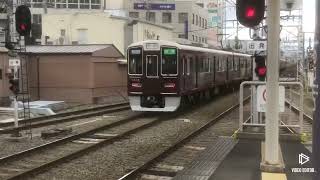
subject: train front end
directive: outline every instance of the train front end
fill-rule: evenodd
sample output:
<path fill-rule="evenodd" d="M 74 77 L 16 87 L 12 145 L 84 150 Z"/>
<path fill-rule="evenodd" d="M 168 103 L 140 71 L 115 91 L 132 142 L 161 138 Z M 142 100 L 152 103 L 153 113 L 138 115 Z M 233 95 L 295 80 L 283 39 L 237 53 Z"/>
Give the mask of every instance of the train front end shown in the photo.
<path fill-rule="evenodd" d="M 127 52 L 128 64 L 128 93 L 131 109 L 134 111 L 156 111 L 171 112 L 177 110 L 180 104 L 181 98 L 179 95 L 178 58 L 178 48 L 171 43 L 166 43 L 156 40 L 151 41 L 146 41 L 134 44 L 129 47 Z"/>

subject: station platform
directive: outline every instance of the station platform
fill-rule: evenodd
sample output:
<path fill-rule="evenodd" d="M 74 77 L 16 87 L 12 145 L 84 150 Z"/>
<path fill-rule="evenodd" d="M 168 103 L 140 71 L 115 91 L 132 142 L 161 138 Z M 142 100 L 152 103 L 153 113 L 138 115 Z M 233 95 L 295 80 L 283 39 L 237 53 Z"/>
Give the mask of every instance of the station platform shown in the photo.
<path fill-rule="evenodd" d="M 311 153 L 302 143 L 295 141 L 280 141 L 281 156 L 285 167 L 283 172 L 272 173 L 264 172 L 260 169 L 260 166 L 262 154 L 262 140 L 254 139 L 237 139 L 222 137 L 218 137 L 221 139 L 210 146 L 189 164 L 185 169 L 179 172 L 173 179 L 176 180 L 248 180 L 312 180 L 312 172 L 305 172 L 308 171 L 312 171 Z M 306 161 L 305 157 L 310 157 L 308 162 L 304 162 L 304 165 L 299 164 L 299 155 L 304 153 L 304 157 L 303 161 Z"/>

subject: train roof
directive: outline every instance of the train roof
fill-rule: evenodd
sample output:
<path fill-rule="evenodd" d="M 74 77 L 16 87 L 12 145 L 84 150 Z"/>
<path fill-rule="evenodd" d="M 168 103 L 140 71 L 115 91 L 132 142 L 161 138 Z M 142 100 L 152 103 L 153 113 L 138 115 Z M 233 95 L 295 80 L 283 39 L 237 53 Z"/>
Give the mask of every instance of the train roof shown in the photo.
<path fill-rule="evenodd" d="M 161 47 L 163 45 L 169 46 L 173 46 L 176 47 L 181 50 L 188 50 L 204 52 L 211 53 L 217 53 L 221 54 L 242 56 L 251 57 L 252 55 L 242 53 L 238 53 L 229 51 L 219 50 L 206 48 L 198 47 L 193 46 L 183 45 L 173 42 L 161 40 L 145 40 L 147 41 L 142 41 L 131 44 L 128 48 L 131 47 L 138 46 L 142 46 L 147 43 L 159 43 Z"/>

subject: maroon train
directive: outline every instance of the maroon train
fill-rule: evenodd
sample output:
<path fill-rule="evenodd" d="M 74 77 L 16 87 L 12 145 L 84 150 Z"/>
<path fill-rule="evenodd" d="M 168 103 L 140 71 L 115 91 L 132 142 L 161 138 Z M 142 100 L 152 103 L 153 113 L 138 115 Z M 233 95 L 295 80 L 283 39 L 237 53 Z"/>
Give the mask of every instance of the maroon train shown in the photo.
<path fill-rule="evenodd" d="M 251 55 L 211 49 L 182 45 L 172 42 L 157 40 L 148 40 L 130 45 L 127 52 L 128 62 L 128 95 L 132 111 L 174 111 L 180 106 L 182 99 L 187 99 L 191 101 L 197 99 L 202 94 L 207 95 L 211 95 L 218 92 L 228 85 L 239 84 L 241 81 L 250 79 L 252 75 L 252 60 Z"/>

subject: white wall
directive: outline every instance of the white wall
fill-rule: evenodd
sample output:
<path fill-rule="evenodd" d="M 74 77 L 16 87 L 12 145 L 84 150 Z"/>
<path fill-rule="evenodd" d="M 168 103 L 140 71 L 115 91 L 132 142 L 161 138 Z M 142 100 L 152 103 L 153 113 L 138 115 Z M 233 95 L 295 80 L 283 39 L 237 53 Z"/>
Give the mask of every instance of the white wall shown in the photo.
<path fill-rule="evenodd" d="M 78 41 L 79 29 L 87 29 L 87 40 L 88 44 L 114 44 L 122 53 L 124 50 L 124 29 L 126 22 L 125 20 L 114 19 L 109 17 L 109 15 L 102 13 L 75 13 L 71 14 L 48 14 L 43 16 L 43 21 L 42 26 L 43 30 L 43 40 L 45 35 L 50 37 L 49 41 L 53 41 L 54 45 L 59 43 L 59 38 L 61 37 L 60 32 L 61 29 L 66 29 L 65 44 L 70 44 L 74 41 Z"/>
<path fill-rule="evenodd" d="M 64 39 L 64 44 L 72 44 L 72 41 L 78 41 L 79 33 L 82 33 L 82 38 L 84 30 L 87 32 L 85 38 L 87 40 L 87 44 L 114 44 L 124 55 L 126 50 L 125 43 L 125 30 L 128 26 L 127 27 L 128 20 L 123 18 L 110 17 L 107 13 L 100 13 L 80 13 L 52 14 L 48 14 L 43 16 L 42 31 L 42 44 L 44 44 L 44 39 L 46 35 L 50 37 L 48 41 L 52 41 L 54 45 L 55 44 L 59 44 L 59 39 L 61 36 L 60 30 L 64 28 L 66 33 Z M 134 42 L 141 41 L 149 39 L 156 39 L 158 35 L 161 40 L 172 40 L 172 29 L 160 26 L 146 22 L 139 21 L 137 24 L 133 25 L 133 31 L 132 33 L 133 37 L 132 41 Z"/>
<path fill-rule="evenodd" d="M 163 28 L 151 24 L 141 23 L 143 22 L 138 22 L 137 24 L 133 26 L 133 42 L 143 41 L 146 40 L 153 39 L 157 39 L 157 37 L 158 35 L 160 40 L 165 40 L 172 41 L 172 30 L 167 29 Z"/>

